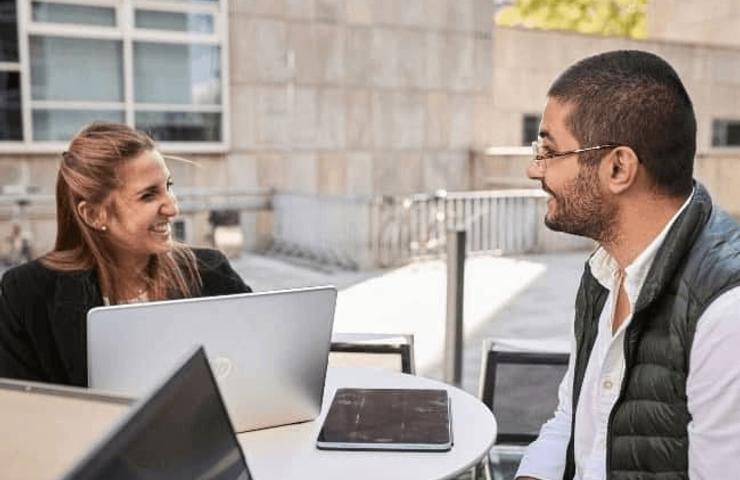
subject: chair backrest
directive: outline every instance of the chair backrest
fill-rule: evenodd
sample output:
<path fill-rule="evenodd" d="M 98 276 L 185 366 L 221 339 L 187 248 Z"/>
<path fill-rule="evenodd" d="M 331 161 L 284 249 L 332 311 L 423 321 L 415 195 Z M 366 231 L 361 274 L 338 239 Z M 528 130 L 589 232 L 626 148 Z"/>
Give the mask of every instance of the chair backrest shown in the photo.
<path fill-rule="evenodd" d="M 414 340 L 412 334 L 335 333 L 332 337 L 329 359 L 329 366 L 362 366 L 382 368 L 410 374 L 415 374 L 414 349 Z"/>
<path fill-rule="evenodd" d="M 480 388 L 480 398 L 493 412 L 498 424 L 497 444 L 525 445 L 536 439 L 541 425 L 552 416 L 558 401 L 558 387 L 567 369 L 569 356 L 567 342 L 554 342 L 522 341 L 510 342 L 488 339 L 484 341 L 483 349 Z"/>

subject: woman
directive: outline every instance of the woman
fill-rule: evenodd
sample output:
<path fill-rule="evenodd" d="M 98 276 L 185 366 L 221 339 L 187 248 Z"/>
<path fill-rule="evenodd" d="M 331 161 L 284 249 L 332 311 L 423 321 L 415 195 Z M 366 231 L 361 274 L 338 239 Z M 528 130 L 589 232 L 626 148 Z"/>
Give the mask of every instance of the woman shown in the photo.
<path fill-rule="evenodd" d="M 150 136 L 124 125 L 105 123 L 95 123 L 82 130 L 72 141 L 67 152 L 63 153 L 57 181 L 57 236 L 54 250 L 40 258 L 9 270 L 2 278 L 0 296 L 0 377 L 5 377 L 82 386 L 87 386 L 86 335 L 86 317 L 88 310 L 96 306 L 187 297 L 229 294 L 250 291 L 222 254 L 214 250 L 193 249 L 172 241 L 170 220 L 179 213 L 169 172 Z"/>

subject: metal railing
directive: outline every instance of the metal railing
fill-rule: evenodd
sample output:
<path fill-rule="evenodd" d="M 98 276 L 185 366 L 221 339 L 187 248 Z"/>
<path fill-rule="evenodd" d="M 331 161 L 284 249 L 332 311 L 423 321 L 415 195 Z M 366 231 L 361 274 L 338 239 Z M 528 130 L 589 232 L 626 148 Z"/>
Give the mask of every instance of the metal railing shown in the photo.
<path fill-rule="evenodd" d="M 278 193 L 273 198 L 273 248 L 278 252 L 348 268 L 366 268 L 395 266 L 417 258 L 440 256 L 445 252 L 445 233 L 448 228 L 464 228 L 467 232 L 467 253 L 489 252 L 499 254 L 514 254 L 538 251 L 542 247 L 543 233 L 542 216 L 544 212 L 546 195 L 538 190 L 502 190 L 498 191 L 457 192 L 438 191 L 434 193 L 399 196 L 331 197 Z"/>

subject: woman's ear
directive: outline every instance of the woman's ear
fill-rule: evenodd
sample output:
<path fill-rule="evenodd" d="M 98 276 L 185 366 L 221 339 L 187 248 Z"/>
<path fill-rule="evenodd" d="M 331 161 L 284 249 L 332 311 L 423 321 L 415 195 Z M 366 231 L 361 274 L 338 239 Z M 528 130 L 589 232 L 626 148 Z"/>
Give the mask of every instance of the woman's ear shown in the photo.
<path fill-rule="evenodd" d="M 77 211 L 80 217 L 87 226 L 93 229 L 103 231 L 107 231 L 107 224 L 106 226 L 107 217 L 105 209 L 93 205 L 83 200 L 77 204 Z"/>
<path fill-rule="evenodd" d="M 637 180 L 639 164 L 640 162 L 635 152 L 630 148 L 621 146 L 614 149 L 608 157 L 607 161 L 608 175 L 607 182 L 610 190 L 614 193 L 621 193 L 630 188 Z"/>

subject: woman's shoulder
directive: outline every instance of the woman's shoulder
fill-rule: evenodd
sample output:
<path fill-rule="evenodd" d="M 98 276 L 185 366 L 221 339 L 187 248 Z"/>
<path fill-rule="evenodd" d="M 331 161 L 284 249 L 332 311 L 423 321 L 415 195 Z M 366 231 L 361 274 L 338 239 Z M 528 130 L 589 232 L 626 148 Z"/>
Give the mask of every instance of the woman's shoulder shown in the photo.
<path fill-rule="evenodd" d="M 38 292 L 44 292 L 53 287 L 59 279 L 76 278 L 89 277 L 90 271 L 64 271 L 53 269 L 45 265 L 41 259 L 37 259 L 15 266 L 9 269 L 2 274 L 2 289 L 15 288 L 25 293 Z"/>
<path fill-rule="evenodd" d="M 228 260 L 224 254 L 218 250 L 209 248 L 191 247 L 191 249 L 197 261 L 199 268 L 213 269 L 217 269 L 225 264 L 229 264 Z"/>
<path fill-rule="evenodd" d="M 38 285 L 40 281 L 43 283 L 52 280 L 58 272 L 56 272 L 43 265 L 41 259 L 37 259 L 12 267 L 2 274 L 3 284 L 10 282 L 17 284 L 21 284 Z"/>

